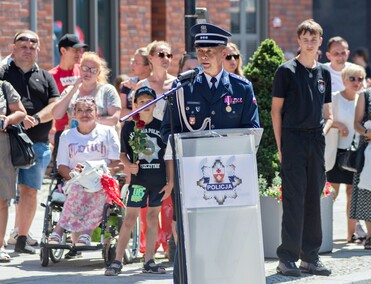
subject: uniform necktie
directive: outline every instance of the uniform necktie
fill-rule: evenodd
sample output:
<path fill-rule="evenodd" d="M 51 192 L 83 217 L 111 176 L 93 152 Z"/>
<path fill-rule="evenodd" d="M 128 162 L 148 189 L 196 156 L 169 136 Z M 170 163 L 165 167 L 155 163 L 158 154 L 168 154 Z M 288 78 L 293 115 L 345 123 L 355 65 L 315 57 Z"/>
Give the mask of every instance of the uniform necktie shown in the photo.
<path fill-rule="evenodd" d="M 216 86 L 217 79 L 214 77 L 212 77 L 211 80 L 212 85 L 210 91 L 211 89 L 211 93 L 214 95 L 215 94 L 217 89 Z"/>

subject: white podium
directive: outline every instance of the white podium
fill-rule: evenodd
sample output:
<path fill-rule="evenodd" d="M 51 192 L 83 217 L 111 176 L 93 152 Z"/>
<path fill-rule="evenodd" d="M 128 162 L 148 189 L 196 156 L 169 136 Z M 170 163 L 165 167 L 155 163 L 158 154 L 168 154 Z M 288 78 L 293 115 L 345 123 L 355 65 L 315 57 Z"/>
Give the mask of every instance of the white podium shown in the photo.
<path fill-rule="evenodd" d="M 188 283 L 192 284 L 223 283 L 229 284 L 240 283 L 265 283 L 265 278 L 263 244 L 258 189 L 258 180 L 256 160 L 256 153 L 263 129 L 225 129 L 224 130 L 206 131 L 195 133 L 184 133 L 174 135 L 177 158 L 183 222 L 184 238 Z"/>

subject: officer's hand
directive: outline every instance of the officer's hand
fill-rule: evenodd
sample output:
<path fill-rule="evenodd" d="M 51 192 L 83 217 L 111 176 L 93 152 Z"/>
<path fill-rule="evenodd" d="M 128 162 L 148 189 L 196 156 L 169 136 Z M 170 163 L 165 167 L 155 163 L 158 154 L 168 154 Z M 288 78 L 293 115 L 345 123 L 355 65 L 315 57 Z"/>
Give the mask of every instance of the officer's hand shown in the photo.
<path fill-rule="evenodd" d="M 138 173 L 139 169 L 139 161 L 139 160 L 135 162 L 137 163 L 131 163 L 129 169 L 131 174 L 136 175 Z"/>

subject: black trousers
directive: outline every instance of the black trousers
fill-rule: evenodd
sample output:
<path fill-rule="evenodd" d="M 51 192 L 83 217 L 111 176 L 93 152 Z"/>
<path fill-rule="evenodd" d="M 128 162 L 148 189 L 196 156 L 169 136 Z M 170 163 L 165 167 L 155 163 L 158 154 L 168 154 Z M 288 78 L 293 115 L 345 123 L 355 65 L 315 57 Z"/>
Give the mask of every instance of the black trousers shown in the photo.
<path fill-rule="evenodd" d="M 282 244 L 278 247 L 277 252 L 279 259 L 296 262 L 299 258 L 307 262 L 318 259 L 318 252 L 322 242 L 321 218 L 320 213 L 320 203 L 321 193 L 325 184 L 325 169 L 324 156 L 325 140 L 321 129 L 311 130 L 302 130 L 282 129 L 281 147 L 282 159 L 281 171 L 282 183 L 282 201 L 283 207 L 282 230 Z"/>

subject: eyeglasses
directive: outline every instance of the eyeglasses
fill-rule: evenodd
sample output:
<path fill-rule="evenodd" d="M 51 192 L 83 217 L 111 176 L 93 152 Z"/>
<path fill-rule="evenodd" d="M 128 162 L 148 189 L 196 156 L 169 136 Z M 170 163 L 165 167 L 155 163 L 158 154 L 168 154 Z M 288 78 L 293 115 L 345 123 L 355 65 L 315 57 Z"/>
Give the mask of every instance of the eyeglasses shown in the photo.
<path fill-rule="evenodd" d="M 30 38 L 26 36 L 21 36 L 17 38 L 14 41 L 14 43 L 18 41 L 26 42 L 29 41 L 32 43 L 38 44 L 36 43 L 38 43 L 38 39 L 36 38 Z"/>
<path fill-rule="evenodd" d="M 334 51 L 336 52 L 330 53 L 330 54 L 335 57 L 342 56 L 346 56 L 347 55 L 347 51 L 338 52 Z"/>
<path fill-rule="evenodd" d="M 94 67 L 89 67 L 85 65 L 82 65 L 81 68 L 82 71 L 85 72 L 90 72 L 92 74 L 97 74 L 98 72 L 98 68 Z"/>
<path fill-rule="evenodd" d="M 157 54 L 159 58 L 164 58 L 165 56 L 169 59 L 172 59 L 173 58 L 173 54 L 169 53 L 162 52 L 158 52 Z"/>
<path fill-rule="evenodd" d="M 349 76 L 349 81 L 352 82 L 357 81 L 358 83 L 363 82 L 364 78 L 362 77 Z"/>
<path fill-rule="evenodd" d="M 224 58 L 229 61 L 230 59 L 231 61 L 232 57 L 236 60 L 237 60 L 241 57 L 240 56 L 239 54 L 229 54 Z"/>

